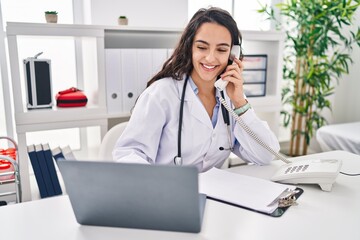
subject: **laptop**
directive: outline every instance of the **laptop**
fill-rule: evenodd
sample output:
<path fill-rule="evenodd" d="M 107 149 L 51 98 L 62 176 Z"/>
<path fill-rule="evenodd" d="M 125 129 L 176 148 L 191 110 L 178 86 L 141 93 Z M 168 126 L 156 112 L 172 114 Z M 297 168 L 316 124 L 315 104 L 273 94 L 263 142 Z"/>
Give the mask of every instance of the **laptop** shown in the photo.
<path fill-rule="evenodd" d="M 69 197 L 78 224 L 87 225 L 132 228 L 199 233 L 201 229 L 202 221 L 206 199 L 206 195 L 198 193 L 198 170 L 193 166 L 184 166 L 154 165 L 108 162 L 62 160 L 57 162 L 65 184 L 66 191 Z"/>

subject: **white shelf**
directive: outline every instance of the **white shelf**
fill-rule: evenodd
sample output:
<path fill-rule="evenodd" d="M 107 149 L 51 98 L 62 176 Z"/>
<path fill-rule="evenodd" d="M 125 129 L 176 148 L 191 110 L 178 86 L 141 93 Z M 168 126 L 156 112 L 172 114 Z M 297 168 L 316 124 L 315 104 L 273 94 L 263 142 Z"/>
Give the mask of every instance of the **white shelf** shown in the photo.
<path fill-rule="evenodd" d="M 62 36 L 81 37 L 86 36 L 97 37 L 104 38 L 104 31 L 102 28 L 91 25 L 66 24 L 58 24 L 36 23 L 31 23 L 11 22 L 7 22 L 7 32 L 6 30 L 8 36 Z"/>
<path fill-rule="evenodd" d="M 100 107 L 84 107 L 62 108 L 58 108 L 54 107 L 51 109 L 38 109 L 30 110 L 23 112 L 19 112 L 15 114 L 16 125 L 35 124 L 48 123 L 69 121 L 80 120 L 89 120 L 102 119 L 107 118 L 106 113 L 106 107 L 98 108 Z"/>

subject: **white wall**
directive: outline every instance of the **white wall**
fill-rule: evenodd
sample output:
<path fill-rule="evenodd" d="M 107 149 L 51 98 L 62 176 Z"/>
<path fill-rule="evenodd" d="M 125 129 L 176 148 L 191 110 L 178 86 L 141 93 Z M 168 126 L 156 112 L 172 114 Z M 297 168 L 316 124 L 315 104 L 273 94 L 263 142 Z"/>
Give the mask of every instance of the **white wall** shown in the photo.
<path fill-rule="evenodd" d="M 129 26 L 144 27 L 153 27 L 176 28 L 184 28 L 188 21 L 188 1 L 180 0 L 153 0 L 149 1 L 139 0 L 91 0 L 91 24 L 100 25 L 117 25 L 117 18 L 121 15 L 126 15 L 129 20 Z"/>
<path fill-rule="evenodd" d="M 354 49 L 351 55 L 354 63 L 348 67 L 350 72 L 348 75 L 344 75 L 336 88 L 336 93 L 335 91 L 333 106 L 332 119 L 330 119 L 332 123 L 343 123 L 347 122 L 360 121 L 360 82 L 360 47 L 355 44 Z M 356 33 L 358 26 L 360 26 L 360 9 L 358 9 L 355 16 L 356 20 L 354 23 L 352 30 Z"/>

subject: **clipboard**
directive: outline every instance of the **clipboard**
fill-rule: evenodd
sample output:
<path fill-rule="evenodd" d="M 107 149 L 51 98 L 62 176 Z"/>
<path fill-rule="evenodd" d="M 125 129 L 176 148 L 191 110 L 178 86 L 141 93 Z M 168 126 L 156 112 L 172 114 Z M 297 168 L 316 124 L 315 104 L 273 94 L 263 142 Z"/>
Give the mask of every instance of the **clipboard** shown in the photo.
<path fill-rule="evenodd" d="M 220 169 L 213 168 L 206 172 L 199 174 L 199 192 L 207 195 L 207 198 L 213 200 L 234 206 L 239 207 L 274 217 L 278 217 L 282 216 L 289 206 L 295 204 L 298 197 L 303 193 L 302 189 L 292 185 L 277 183 L 269 180 L 243 175 L 234 173 Z"/>
<path fill-rule="evenodd" d="M 207 199 L 213 200 L 219 202 L 229 205 L 242 208 L 248 210 L 265 215 L 273 217 L 280 217 L 292 206 L 280 207 L 276 208 L 272 213 L 268 213 L 260 211 L 244 206 L 236 204 L 226 201 L 212 197 L 208 196 L 207 195 Z M 304 191 L 302 188 L 297 188 L 299 187 L 295 188 L 296 189 L 294 190 L 298 192 L 294 195 L 296 201 L 300 197 Z"/>

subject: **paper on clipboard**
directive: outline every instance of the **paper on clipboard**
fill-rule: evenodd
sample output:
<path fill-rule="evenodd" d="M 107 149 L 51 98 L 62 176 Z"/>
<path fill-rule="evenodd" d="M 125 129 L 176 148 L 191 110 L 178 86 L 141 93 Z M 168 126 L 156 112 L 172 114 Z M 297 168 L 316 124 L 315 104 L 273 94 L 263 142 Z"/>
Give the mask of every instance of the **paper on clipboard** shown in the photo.
<path fill-rule="evenodd" d="M 285 185 L 254 177 L 242 175 L 215 168 L 214 168 L 206 172 L 199 174 L 199 192 L 203 193 L 212 198 L 258 211 L 269 214 L 273 212 L 278 208 L 278 204 L 270 204 L 276 200 L 286 189 L 295 190 L 296 186 Z"/>

